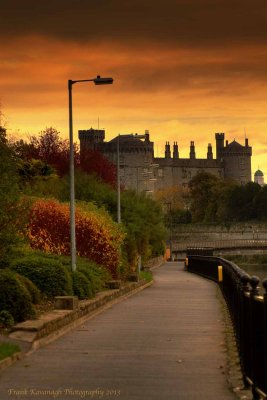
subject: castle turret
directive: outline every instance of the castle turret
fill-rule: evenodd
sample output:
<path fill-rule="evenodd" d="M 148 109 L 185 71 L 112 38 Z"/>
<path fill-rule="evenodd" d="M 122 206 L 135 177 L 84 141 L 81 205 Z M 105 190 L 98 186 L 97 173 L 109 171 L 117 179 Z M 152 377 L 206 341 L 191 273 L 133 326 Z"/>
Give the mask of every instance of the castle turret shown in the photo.
<path fill-rule="evenodd" d="M 264 175 L 262 171 L 258 169 L 255 173 L 254 176 L 254 182 L 260 184 L 258 185 L 263 186 L 265 185 L 264 180 Z"/>
<path fill-rule="evenodd" d="M 190 159 L 194 159 L 196 158 L 195 149 L 194 141 L 191 141 L 190 144 Z"/>
<path fill-rule="evenodd" d="M 165 158 L 171 158 L 171 155 L 170 146 L 169 142 L 166 142 L 165 149 Z"/>
<path fill-rule="evenodd" d="M 224 148 L 224 133 L 215 133 L 216 143 L 216 159 L 219 160 L 220 160 L 222 156 L 222 152 Z"/>
<path fill-rule="evenodd" d="M 213 159 L 212 145 L 210 143 L 208 144 L 207 159 Z"/>
<path fill-rule="evenodd" d="M 179 157 L 178 147 L 178 143 L 176 142 L 174 142 L 173 149 L 173 158 L 178 159 Z"/>

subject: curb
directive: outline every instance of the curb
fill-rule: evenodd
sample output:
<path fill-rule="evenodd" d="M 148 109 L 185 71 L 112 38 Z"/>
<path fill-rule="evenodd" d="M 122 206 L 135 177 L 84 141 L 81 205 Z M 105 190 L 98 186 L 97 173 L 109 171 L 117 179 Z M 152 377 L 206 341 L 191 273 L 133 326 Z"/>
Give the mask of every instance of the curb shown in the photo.
<path fill-rule="evenodd" d="M 36 350 L 52 342 L 66 333 L 113 306 L 114 305 L 143 290 L 151 286 L 154 282 L 153 280 L 149 282 L 142 281 L 130 284 L 120 289 L 113 290 L 109 290 L 108 293 L 102 292 L 98 293 L 98 298 L 82 302 L 78 310 L 68 311 L 70 310 L 59 310 L 59 312 L 54 312 L 55 316 L 54 321 L 49 321 L 45 322 L 38 327 L 35 320 L 33 320 L 33 326 L 24 327 L 25 323 L 29 325 L 29 320 L 17 325 L 17 329 L 10 333 L 10 342 L 14 338 L 18 340 L 18 337 L 13 337 L 20 333 L 26 335 L 26 341 L 31 343 L 31 349 L 23 353 L 24 352 L 15 353 L 11 356 L 6 358 L 0 362 L 0 371 L 4 370 L 19 360 L 31 354 Z M 56 320 L 55 327 L 52 323 Z"/>
<path fill-rule="evenodd" d="M 23 357 L 23 353 L 21 352 L 16 352 L 18 353 L 14 353 L 13 355 L 6 358 L 0 361 L 0 371 L 6 368 L 7 368 L 13 364 L 18 360 L 22 359 Z"/>

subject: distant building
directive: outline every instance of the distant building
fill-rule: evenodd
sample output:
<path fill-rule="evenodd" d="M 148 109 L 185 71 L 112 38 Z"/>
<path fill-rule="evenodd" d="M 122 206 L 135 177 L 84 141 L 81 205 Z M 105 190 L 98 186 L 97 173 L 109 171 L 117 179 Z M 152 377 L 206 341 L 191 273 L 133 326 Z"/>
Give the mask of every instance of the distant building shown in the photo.
<path fill-rule="evenodd" d="M 196 154 L 194 141 L 190 142 L 189 158 L 180 158 L 179 154 L 178 141 L 174 142 L 172 148 L 169 142 L 166 142 L 165 149 L 165 157 L 154 157 L 154 143 L 150 141 L 149 131 L 145 131 L 145 135 L 130 134 L 132 135 L 120 135 L 108 142 L 105 142 L 105 130 L 96 130 L 92 128 L 88 130 L 80 130 L 79 133 L 81 155 L 89 148 L 97 149 L 102 153 L 111 161 L 116 165 L 117 159 L 118 140 L 119 142 L 120 164 L 120 170 L 121 182 L 125 187 L 134 189 L 139 192 L 143 191 L 152 193 L 157 190 L 180 185 L 186 187 L 191 179 L 200 171 L 205 171 L 213 174 L 219 177 L 231 178 L 239 183 L 244 184 L 251 181 L 251 163 L 252 149 L 248 144 L 248 139 L 245 139 L 244 146 L 235 141 L 228 143 L 228 140 L 224 145 L 224 133 L 216 133 L 216 159 L 213 155 L 212 145 L 208 143 L 207 154 L 207 158 L 203 159 L 196 158 Z"/>
<path fill-rule="evenodd" d="M 262 171 L 258 169 L 255 173 L 254 176 L 254 182 L 260 184 L 258 185 L 263 186 L 265 185 L 264 180 L 264 175 Z"/>

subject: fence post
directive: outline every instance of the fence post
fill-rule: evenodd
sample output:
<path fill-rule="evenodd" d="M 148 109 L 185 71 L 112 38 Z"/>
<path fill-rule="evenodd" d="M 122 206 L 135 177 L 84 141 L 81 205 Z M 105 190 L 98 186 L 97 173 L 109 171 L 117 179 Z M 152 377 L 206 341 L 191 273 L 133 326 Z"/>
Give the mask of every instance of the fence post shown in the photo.
<path fill-rule="evenodd" d="M 185 260 L 184 265 L 184 269 L 185 271 L 188 270 L 188 266 L 189 260 L 188 262 L 188 257 L 186 257 Z"/>
<path fill-rule="evenodd" d="M 219 265 L 218 266 L 218 281 L 219 283 L 223 282 L 223 266 Z"/>

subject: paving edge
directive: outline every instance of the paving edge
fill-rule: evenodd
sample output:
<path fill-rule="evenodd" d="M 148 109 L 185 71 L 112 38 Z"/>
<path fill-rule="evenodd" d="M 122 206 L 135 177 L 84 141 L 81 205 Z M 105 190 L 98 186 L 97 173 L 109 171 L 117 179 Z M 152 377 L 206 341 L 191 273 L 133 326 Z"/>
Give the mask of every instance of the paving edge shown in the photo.
<path fill-rule="evenodd" d="M 151 281 L 137 286 L 125 293 L 125 292 L 120 293 L 119 294 L 120 290 L 117 291 L 117 297 L 111 299 L 107 294 L 105 303 L 93 310 L 90 310 L 88 313 L 61 327 L 50 334 L 39 339 L 33 341 L 30 350 L 24 353 L 21 352 L 15 353 L 11 356 L 4 359 L 0 361 L 0 371 L 4 370 L 13 364 L 17 361 L 31 354 L 38 349 L 45 346 L 60 337 L 99 314 L 106 310 L 110 308 L 114 305 L 151 286 L 154 282 L 152 279 Z"/>
<path fill-rule="evenodd" d="M 0 360 L 0 370 L 2 370 L 10 366 L 16 362 L 18 360 L 22 359 L 23 355 L 23 353 L 21 352 L 17 352 L 2 360 Z"/>

